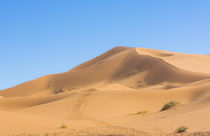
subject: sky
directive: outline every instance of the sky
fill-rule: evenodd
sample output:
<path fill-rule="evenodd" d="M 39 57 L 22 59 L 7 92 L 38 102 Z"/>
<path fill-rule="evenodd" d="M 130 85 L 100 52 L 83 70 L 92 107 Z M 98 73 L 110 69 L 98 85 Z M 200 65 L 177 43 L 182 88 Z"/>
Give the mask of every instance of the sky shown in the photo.
<path fill-rule="evenodd" d="M 0 90 L 11 87 L 16 85 L 48 74 L 65 72 L 78 65 L 107 51 L 116 46 L 140 47 L 172 51 L 185 53 L 206 54 L 210 54 L 210 0 L 0 0 Z"/>

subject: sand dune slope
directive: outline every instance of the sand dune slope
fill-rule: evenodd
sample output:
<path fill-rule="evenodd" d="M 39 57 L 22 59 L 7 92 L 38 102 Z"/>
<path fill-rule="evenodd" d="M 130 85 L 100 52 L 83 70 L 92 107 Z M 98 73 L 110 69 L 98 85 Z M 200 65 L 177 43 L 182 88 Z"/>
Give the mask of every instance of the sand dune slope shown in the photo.
<path fill-rule="evenodd" d="M 174 131 L 181 126 L 188 126 L 188 132 L 182 135 L 199 135 L 209 134 L 210 128 L 209 111 L 210 103 L 210 63 L 210 59 L 209 55 L 196 55 L 171 52 L 140 48 L 116 47 L 105 53 L 70 70 L 64 73 L 45 76 L 19 85 L 17 86 L 0 91 L 0 135 L 26 135 L 65 136 L 140 136 L 147 136 L 152 135 L 156 136 L 173 135 L 177 135 Z M 170 101 L 180 102 L 178 106 L 165 111 L 161 111 L 162 107 Z M 61 128 L 62 124 L 66 124 L 67 128 Z"/>
<path fill-rule="evenodd" d="M 151 56 L 160 58 L 169 63 L 175 66 L 184 70 L 192 71 L 193 72 L 206 73 L 210 73 L 210 64 L 206 62 L 210 62 L 210 55 L 191 54 L 180 53 L 165 51 L 157 50 L 142 48 L 136 48 L 137 52 L 140 54 L 149 55 Z"/>

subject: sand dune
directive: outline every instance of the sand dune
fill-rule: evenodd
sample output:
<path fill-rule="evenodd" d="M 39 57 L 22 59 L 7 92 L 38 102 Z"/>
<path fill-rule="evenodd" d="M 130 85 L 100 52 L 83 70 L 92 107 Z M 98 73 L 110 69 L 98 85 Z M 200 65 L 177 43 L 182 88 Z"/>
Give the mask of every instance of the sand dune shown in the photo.
<path fill-rule="evenodd" d="M 0 127 L 0 134 L 12 134 L 31 133 L 43 134 L 47 132 L 52 134 L 61 135 L 102 135 L 106 136 L 111 135 L 135 136 L 154 135 L 165 135 L 170 134 L 175 136 L 174 131 L 181 126 L 188 126 L 188 130 L 191 134 L 197 131 L 207 134 L 210 129 L 209 120 L 208 116 L 210 112 L 210 63 L 210 59 L 209 55 L 199 55 L 187 54 L 156 50 L 141 48 L 115 47 L 109 51 L 64 73 L 45 76 L 1 91 L 0 94 L 0 122 L 4 127 Z M 164 104 L 172 100 L 180 103 L 179 107 L 164 111 L 160 111 Z M 63 129 L 59 128 L 62 124 L 66 124 L 69 128 Z"/>
<path fill-rule="evenodd" d="M 55 90 L 65 89 L 69 90 L 77 88 L 82 88 L 90 86 L 99 86 L 108 84 L 113 82 L 120 83 L 123 79 L 123 84 L 128 86 L 133 85 L 133 87 L 144 86 L 158 84 L 162 82 L 190 83 L 199 80 L 205 79 L 210 77 L 210 74 L 203 74 L 192 72 L 186 71 L 178 68 L 168 63 L 161 58 L 154 57 L 149 55 L 141 55 L 135 48 L 121 47 L 116 47 L 106 53 L 87 62 L 82 64 L 71 70 L 65 73 L 54 75 L 47 76 L 31 81 L 22 84 L 12 88 L 7 89 L 2 91 L 2 96 L 10 97 L 34 95 L 36 93 L 40 91 L 46 90 L 54 92 Z M 129 77 L 134 77 L 136 80 L 131 81 Z M 154 51 L 150 53 L 153 55 Z"/>

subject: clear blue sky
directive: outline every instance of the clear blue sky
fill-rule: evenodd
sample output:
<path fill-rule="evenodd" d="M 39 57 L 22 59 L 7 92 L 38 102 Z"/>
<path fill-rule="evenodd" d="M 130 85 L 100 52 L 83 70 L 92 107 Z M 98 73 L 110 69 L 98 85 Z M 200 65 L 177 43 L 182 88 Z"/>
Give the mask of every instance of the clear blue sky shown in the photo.
<path fill-rule="evenodd" d="M 79 64 L 96 56 L 116 46 L 126 46 L 151 48 L 178 52 L 191 53 L 206 54 L 210 53 L 210 0 L 0 0 L 0 89 L 4 89 L 35 78 L 48 74 L 64 72 Z"/>

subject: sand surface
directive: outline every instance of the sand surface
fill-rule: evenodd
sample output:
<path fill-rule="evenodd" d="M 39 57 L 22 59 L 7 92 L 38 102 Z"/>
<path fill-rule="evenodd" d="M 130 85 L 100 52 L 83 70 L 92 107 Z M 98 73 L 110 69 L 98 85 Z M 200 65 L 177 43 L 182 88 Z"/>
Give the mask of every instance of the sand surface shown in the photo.
<path fill-rule="evenodd" d="M 141 48 L 117 47 L 64 73 L 45 76 L 34 80 L 23 83 L 17 86 L 0 91 L 0 136 L 8 135 L 15 135 L 24 136 L 28 135 L 59 136 L 154 136 L 193 135 L 197 136 L 206 135 L 210 135 L 210 63 L 210 55 L 200 55 L 179 53 L 149 49 Z M 162 106 L 171 101 L 179 102 L 178 106 L 161 112 Z M 181 126 L 185 126 L 188 128 L 186 133 L 180 134 L 175 133 L 175 130 Z"/>

